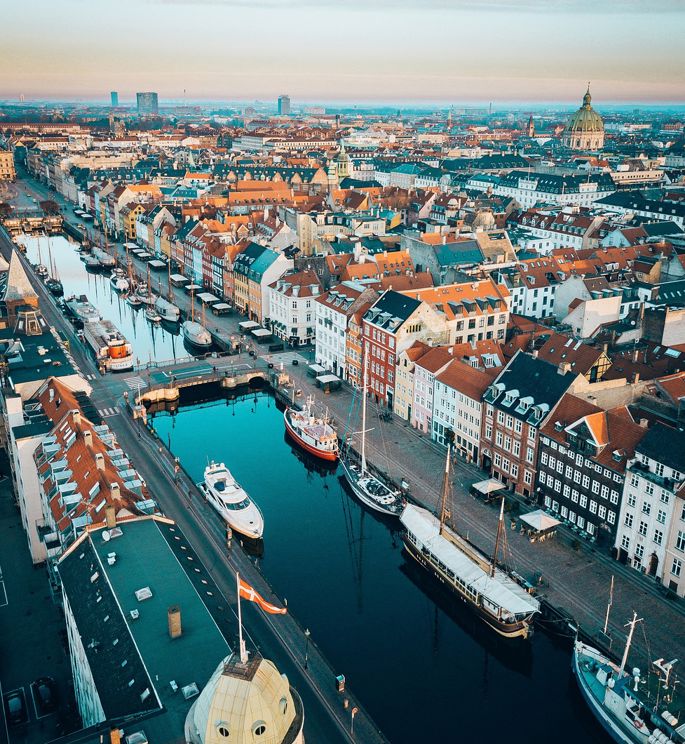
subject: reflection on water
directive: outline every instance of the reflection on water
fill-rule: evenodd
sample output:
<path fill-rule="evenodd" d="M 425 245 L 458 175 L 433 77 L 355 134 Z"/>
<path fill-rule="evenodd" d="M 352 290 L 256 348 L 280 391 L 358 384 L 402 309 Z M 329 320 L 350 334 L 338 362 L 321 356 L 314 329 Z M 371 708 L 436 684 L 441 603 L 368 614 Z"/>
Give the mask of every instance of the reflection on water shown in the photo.
<path fill-rule="evenodd" d="M 77 250 L 77 244 L 62 236 L 40 237 L 24 235 L 21 239 L 26 246 L 26 257 L 34 264 L 41 263 L 49 267 L 51 263 L 55 266 L 57 276 L 63 284 L 65 297 L 85 294 L 104 318 L 114 323 L 132 345 L 137 365 L 188 356 L 189 352 L 184 345 L 177 325 L 151 323 L 147 321 L 142 308 L 134 309 L 110 285 L 109 272 L 92 273 L 87 270 Z M 165 277 L 157 278 L 153 273 L 151 281 L 153 291 L 158 292 L 160 284 L 165 289 Z"/>
<path fill-rule="evenodd" d="M 284 435 L 282 412 L 268 393 L 262 391 L 222 400 L 180 407 L 175 414 L 154 413 L 152 424 L 195 481 L 201 480 L 208 458 L 223 461 L 259 505 L 265 517 L 265 553 L 258 563 L 279 596 L 285 598 L 300 622 L 307 627 L 336 670 L 343 672 L 384 733 L 395 743 L 480 741 L 525 744 L 553 739 L 558 742 L 604 742 L 603 734 L 580 699 L 570 671 L 570 649 L 539 633 L 523 647 L 489 632 L 405 556 L 398 532 L 359 505 L 340 485 L 337 467 L 327 467 L 295 448 Z"/>

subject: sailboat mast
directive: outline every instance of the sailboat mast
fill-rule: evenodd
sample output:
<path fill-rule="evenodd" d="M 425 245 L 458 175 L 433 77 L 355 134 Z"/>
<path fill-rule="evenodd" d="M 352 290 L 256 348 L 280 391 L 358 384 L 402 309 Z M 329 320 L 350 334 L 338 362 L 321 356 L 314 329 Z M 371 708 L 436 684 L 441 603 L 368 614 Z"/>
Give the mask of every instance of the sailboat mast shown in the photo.
<path fill-rule="evenodd" d="M 366 355 L 362 353 L 363 365 L 363 384 L 362 407 L 362 429 L 361 452 L 361 469 L 362 475 L 366 470 L 365 441 L 366 435 L 366 408 L 367 386 L 367 362 Z"/>
<path fill-rule="evenodd" d="M 603 631 L 604 635 L 608 634 L 607 633 L 609 620 L 611 608 L 613 603 L 614 583 L 614 574 L 611 577 L 609 600 L 607 606 L 605 617 L 605 621 Z"/>
<path fill-rule="evenodd" d="M 451 449 L 451 443 L 448 443 L 444 474 L 442 489 L 440 511 L 440 529 L 439 534 L 442 535 L 447 517 L 447 498 L 449 490 L 449 469 Z"/>
<path fill-rule="evenodd" d="M 619 671 L 619 677 L 623 674 L 626 665 L 635 627 L 640 620 L 637 619 L 637 614 L 634 610 L 633 619 L 626 625 L 629 629 L 628 635 Z"/>
<path fill-rule="evenodd" d="M 504 521 L 504 504 L 505 500 L 502 496 L 495 545 L 491 565 L 490 576 L 494 577 L 502 534 Z"/>

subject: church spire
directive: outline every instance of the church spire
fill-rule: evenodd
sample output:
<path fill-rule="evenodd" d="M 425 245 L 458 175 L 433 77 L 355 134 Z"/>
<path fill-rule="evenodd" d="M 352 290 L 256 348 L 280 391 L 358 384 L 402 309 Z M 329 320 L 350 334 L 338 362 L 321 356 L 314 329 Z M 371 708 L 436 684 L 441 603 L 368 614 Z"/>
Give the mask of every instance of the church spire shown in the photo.
<path fill-rule="evenodd" d="M 589 81 L 586 92 L 586 93 L 583 98 L 583 106 L 586 108 L 590 108 L 591 104 L 590 83 Z"/>

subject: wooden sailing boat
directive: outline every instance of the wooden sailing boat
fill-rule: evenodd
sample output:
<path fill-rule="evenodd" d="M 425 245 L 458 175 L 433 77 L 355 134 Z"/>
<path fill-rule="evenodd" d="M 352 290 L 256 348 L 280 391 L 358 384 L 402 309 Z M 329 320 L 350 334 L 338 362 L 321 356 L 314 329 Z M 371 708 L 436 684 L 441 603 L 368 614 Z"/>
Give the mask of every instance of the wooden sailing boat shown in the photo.
<path fill-rule="evenodd" d="M 448 526 L 449 513 L 448 508 L 450 488 L 450 463 L 451 445 L 447 452 L 441 495 L 439 519 L 427 510 L 414 505 L 408 505 L 400 517 L 405 530 L 403 541 L 408 554 L 443 584 L 456 594 L 482 620 L 500 635 L 507 638 L 528 637 L 532 632 L 532 619 L 539 610 L 539 602 L 534 598 L 504 570 L 497 566 L 498 553 L 504 539 L 504 499 L 501 503 L 494 554 L 490 559 L 469 541 Z"/>
<path fill-rule="evenodd" d="M 363 373 L 362 404 L 361 457 L 360 463 L 352 460 L 350 448 L 348 446 L 341 460 L 344 478 L 355 495 L 359 500 L 374 511 L 387 515 L 396 517 L 401 514 L 404 503 L 401 493 L 396 489 L 392 488 L 386 483 L 368 470 L 366 458 L 366 420 L 367 386 L 367 373 L 368 365 L 365 359 Z"/>
<path fill-rule="evenodd" d="M 181 328 L 184 340 L 193 350 L 202 351 L 207 351 L 212 345 L 212 339 L 211 335 L 204 326 L 204 305 L 203 308 L 203 324 L 197 323 L 194 319 L 194 290 L 191 289 L 191 319 L 183 322 Z"/>
<path fill-rule="evenodd" d="M 49 268 L 49 275 L 46 277 L 45 282 L 46 287 L 51 294 L 56 297 L 61 297 L 64 293 L 63 286 L 58 277 L 57 267 L 52 254 L 50 237 L 47 235 L 48 246 Z"/>

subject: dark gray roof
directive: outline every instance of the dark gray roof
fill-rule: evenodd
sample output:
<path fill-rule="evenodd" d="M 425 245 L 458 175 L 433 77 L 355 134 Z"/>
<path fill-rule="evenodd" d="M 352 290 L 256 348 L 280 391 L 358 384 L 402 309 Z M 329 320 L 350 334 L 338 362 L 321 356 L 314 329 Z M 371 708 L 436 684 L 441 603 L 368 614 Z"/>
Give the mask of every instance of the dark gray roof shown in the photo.
<path fill-rule="evenodd" d="M 488 389 L 484 396 L 486 401 L 518 418 L 533 424 L 539 424 L 558 403 L 578 375 L 573 372 L 561 373 L 557 366 L 519 351 L 511 360 Z M 543 406 L 538 411 L 543 415 L 536 416 L 533 407 Z M 520 402 L 525 398 L 529 399 L 527 406 L 521 406 Z M 506 393 L 516 392 L 512 397 Z"/>
<path fill-rule="evenodd" d="M 379 327 L 394 332 L 404 323 L 421 304 L 421 301 L 388 289 L 365 314 L 363 319 Z"/>
<path fill-rule="evenodd" d="M 636 448 L 636 452 L 641 453 L 669 467 L 679 471 L 685 474 L 685 431 L 668 427 L 661 423 L 655 423 L 649 429 Z"/>

